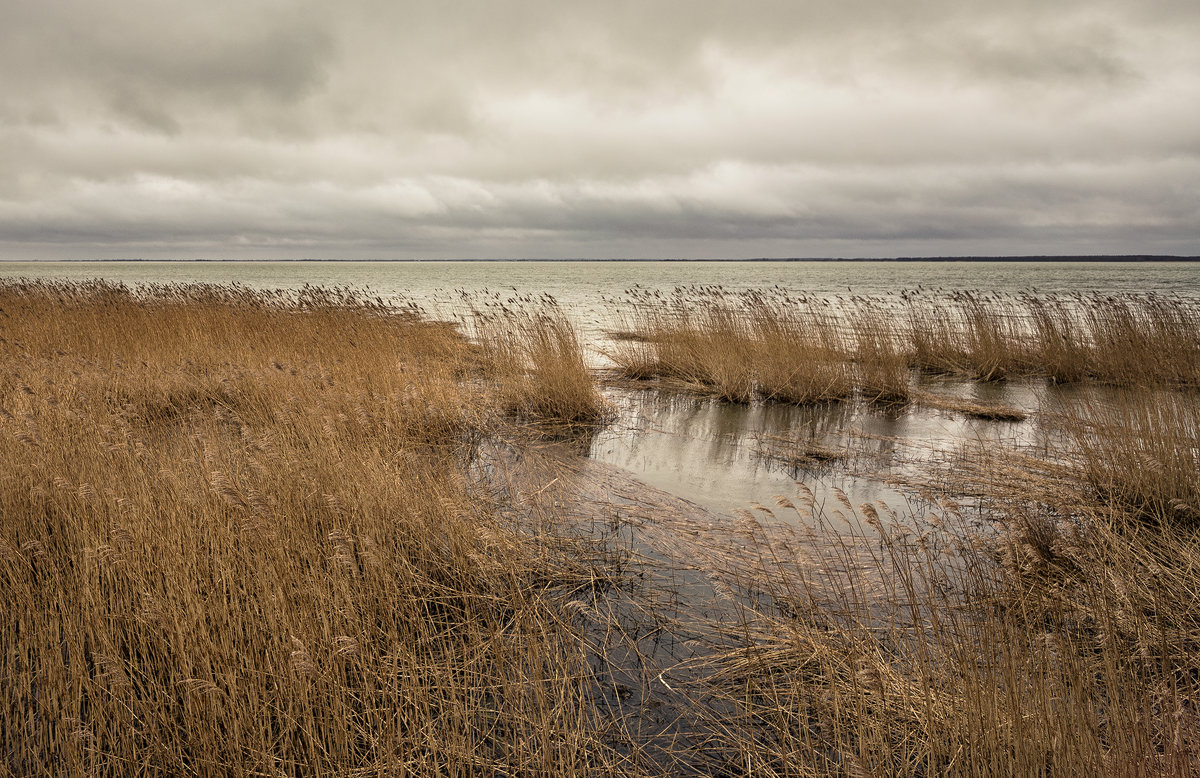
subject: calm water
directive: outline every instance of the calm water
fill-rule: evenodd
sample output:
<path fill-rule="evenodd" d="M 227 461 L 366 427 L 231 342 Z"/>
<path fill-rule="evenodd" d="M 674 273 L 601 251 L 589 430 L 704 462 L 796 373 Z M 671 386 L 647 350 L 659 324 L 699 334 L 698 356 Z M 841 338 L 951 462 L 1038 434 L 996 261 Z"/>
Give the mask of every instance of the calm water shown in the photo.
<path fill-rule="evenodd" d="M 1034 417 L 1020 422 L 986 421 L 915 405 L 886 409 L 854 402 L 800 407 L 782 404 L 733 404 L 713 399 L 639 391 L 608 390 L 607 397 L 619 410 L 619 419 L 594 439 L 589 456 L 636 473 L 640 480 L 718 513 L 731 513 L 757 503 L 773 506 L 775 495 L 796 496 L 795 481 L 804 482 L 822 504 L 836 509 L 834 488 L 844 491 L 855 505 L 881 499 L 899 511 L 908 499 L 887 482 L 903 476 L 919 478 L 925 463 L 966 443 L 1038 445 L 1042 432 Z M 991 384 L 929 382 L 928 390 L 969 400 L 1005 404 L 1035 414 L 1053 392 L 1043 382 Z M 772 451 L 786 451 L 786 441 L 812 439 L 846 457 L 826 465 L 798 466 L 769 456 Z"/>
<path fill-rule="evenodd" d="M 586 338 L 602 338 L 603 320 L 613 312 L 610 301 L 632 286 L 668 291 L 679 285 L 719 285 L 729 289 L 781 287 L 789 292 L 828 295 L 845 293 L 876 294 L 917 287 L 998 292 L 1159 292 L 1200 298 L 1200 264 L 1173 262 L 1134 263 L 922 262 L 443 262 L 431 263 L 311 262 L 101 262 L 92 263 L 0 263 L 0 277 L 100 278 L 132 284 L 178 282 L 236 283 L 257 288 L 297 288 L 305 284 L 346 286 L 368 289 L 385 297 L 413 299 L 436 315 L 454 315 L 458 291 L 550 293 L 574 316 Z M 621 418 L 592 442 L 590 456 L 630 470 L 648 483 L 722 513 L 757 502 L 770 505 L 773 495 L 794 493 L 794 480 L 802 480 L 824 500 L 836 486 L 857 502 L 882 498 L 895 504 L 903 499 L 882 480 L 924 453 L 951 448 L 967 440 L 1028 440 L 1038 432 L 1033 421 L 1011 424 L 969 420 L 955 414 L 911 407 L 891 414 L 859 406 L 807 409 L 782 406 L 739 406 L 708 400 L 663 397 L 653 393 L 612 393 Z M 762 457 L 764 436 L 800 437 L 818 429 L 832 446 L 851 446 L 853 440 L 872 442 L 852 462 L 823 470 L 798 471 Z M 1004 402 L 1036 412 L 1042 392 L 1017 385 L 942 387 L 942 391 L 990 395 L 974 399 Z"/>
<path fill-rule="evenodd" d="M 26 276 L 65 279 L 101 278 L 129 283 L 197 282 L 236 283 L 257 288 L 294 288 L 309 284 L 368 288 L 379 294 L 449 304 L 455 290 L 514 290 L 525 293 L 549 293 L 570 309 L 585 313 L 598 311 L 603 299 L 618 296 L 633 285 L 664 291 L 683 285 L 720 285 L 730 289 L 781 287 L 791 292 L 872 294 L 918 287 L 1009 292 L 1034 289 L 1045 292 L 1099 291 L 1104 292 L 1169 292 L 1200 297 L 1200 264 L 1187 262 L 803 262 L 581 262 L 325 262 L 0 262 L 0 277 Z"/>

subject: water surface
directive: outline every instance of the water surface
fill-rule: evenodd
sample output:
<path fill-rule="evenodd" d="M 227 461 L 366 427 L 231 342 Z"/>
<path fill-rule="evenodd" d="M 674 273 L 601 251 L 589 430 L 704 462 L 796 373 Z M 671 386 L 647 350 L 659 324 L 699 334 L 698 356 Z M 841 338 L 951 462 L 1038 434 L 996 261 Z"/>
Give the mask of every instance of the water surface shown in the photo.
<path fill-rule="evenodd" d="M 878 294 L 920 287 L 953 290 L 1072 292 L 1158 292 L 1200 296 L 1200 264 L 1188 262 L 1021 262 L 855 261 L 851 262 L 643 261 L 600 262 L 590 261 L 333 262 L 329 261 L 268 262 L 0 262 L 0 278 L 18 276 L 69 279 L 101 278 L 133 284 L 183 282 L 236 283 L 257 288 L 296 288 L 306 284 L 368 288 L 386 296 L 405 296 L 420 300 L 449 300 L 451 290 L 511 289 L 525 293 L 549 293 L 568 306 L 587 310 L 633 286 L 668 291 L 678 286 L 717 285 L 736 290 L 781 287 L 789 292 Z"/>
<path fill-rule="evenodd" d="M 627 288 L 667 292 L 679 286 L 712 285 L 734 290 L 778 288 L 792 295 L 879 295 L 907 289 L 1009 293 L 1164 293 L 1200 298 L 1200 264 L 1185 262 L 884 262 L 745 262 L 741 261 L 623 262 L 550 261 L 540 262 L 163 262 L 2 262 L 0 276 L 78 280 L 98 278 L 129 284 L 198 282 L 293 290 L 307 284 L 365 289 L 389 299 L 414 300 L 434 315 L 450 317 L 463 313 L 461 293 L 550 294 L 570 313 L 593 348 L 603 344 L 603 334 Z M 630 470 L 647 483 L 723 514 L 756 503 L 771 505 L 775 494 L 792 495 L 800 479 L 826 503 L 839 488 L 856 504 L 881 499 L 895 504 L 905 499 L 887 481 L 930 452 L 945 451 L 972 440 L 1028 441 L 1038 433 L 1034 422 L 1010 423 L 986 422 L 915 406 L 887 411 L 860 404 L 803 408 L 761 405 L 739 406 L 706 399 L 662 396 L 652 392 L 612 392 L 621 418 L 592 442 L 590 457 Z M 764 437 L 815 436 L 853 453 L 849 459 L 826 467 L 796 468 L 762 456 Z M 1027 384 L 961 384 L 940 388 L 981 401 L 1008 403 L 1036 412 L 1041 393 Z"/>

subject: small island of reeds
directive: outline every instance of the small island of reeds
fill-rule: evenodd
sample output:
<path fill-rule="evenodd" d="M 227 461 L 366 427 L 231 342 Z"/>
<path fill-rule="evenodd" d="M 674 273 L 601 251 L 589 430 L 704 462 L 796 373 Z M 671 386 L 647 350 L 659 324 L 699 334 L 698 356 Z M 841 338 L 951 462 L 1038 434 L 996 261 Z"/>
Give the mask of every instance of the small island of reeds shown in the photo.
<path fill-rule="evenodd" d="M 907 294 L 843 300 L 691 289 L 613 301 L 616 338 L 601 346 L 611 365 L 594 366 L 569 317 L 547 297 L 471 306 L 466 325 L 434 320 L 418 309 L 342 288 L 268 292 L 213 285 L 127 287 L 103 282 L 0 281 L 0 588 L 0 775 L 651 776 L 1195 775 L 1200 762 L 1200 312 L 1189 299 L 1143 295 L 1015 296 Z M 818 499 L 804 468 L 840 468 L 849 453 L 824 440 L 763 437 L 763 445 L 798 469 L 794 488 L 732 516 L 713 515 L 578 454 L 618 412 L 605 394 L 632 383 L 641 391 L 709 396 L 733 403 L 912 405 L 989 422 L 1030 424 L 1031 437 L 1002 446 L 965 439 L 891 478 L 908 495 L 906 505 Z M 937 382 L 982 383 L 1036 381 L 1047 402 L 1027 410 L 958 399 Z"/>

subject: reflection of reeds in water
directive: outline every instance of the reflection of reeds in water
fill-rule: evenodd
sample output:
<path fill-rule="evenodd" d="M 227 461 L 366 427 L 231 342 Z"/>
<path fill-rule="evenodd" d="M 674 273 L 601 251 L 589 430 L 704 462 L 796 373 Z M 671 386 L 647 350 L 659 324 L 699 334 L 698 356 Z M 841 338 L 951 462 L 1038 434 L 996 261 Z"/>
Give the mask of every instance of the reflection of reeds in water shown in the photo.
<path fill-rule="evenodd" d="M 756 455 L 771 461 L 776 461 L 798 470 L 825 466 L 839 461 L 847 457 L 846 448 L 835 448 L 814 435 L 785 437 L 776 435 L 763 435 L 758 438 L 758 446 L 755 450 Z"/>

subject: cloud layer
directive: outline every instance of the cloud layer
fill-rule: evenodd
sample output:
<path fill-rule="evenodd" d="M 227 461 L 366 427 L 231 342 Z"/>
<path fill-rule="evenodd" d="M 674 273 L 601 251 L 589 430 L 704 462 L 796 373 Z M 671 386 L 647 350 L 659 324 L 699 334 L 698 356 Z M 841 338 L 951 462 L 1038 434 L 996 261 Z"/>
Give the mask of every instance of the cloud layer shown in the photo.
<path fill-rule="evenodd" d="M 852 256 L 1061 253 L 1200 253 L 1200 12 L 1190 0 L 1013 2 L 816 0 L 646 3 L 304 1 L 48 0 L 4 3 L 0 23 L 0 259 L 102 258 Z"/>

